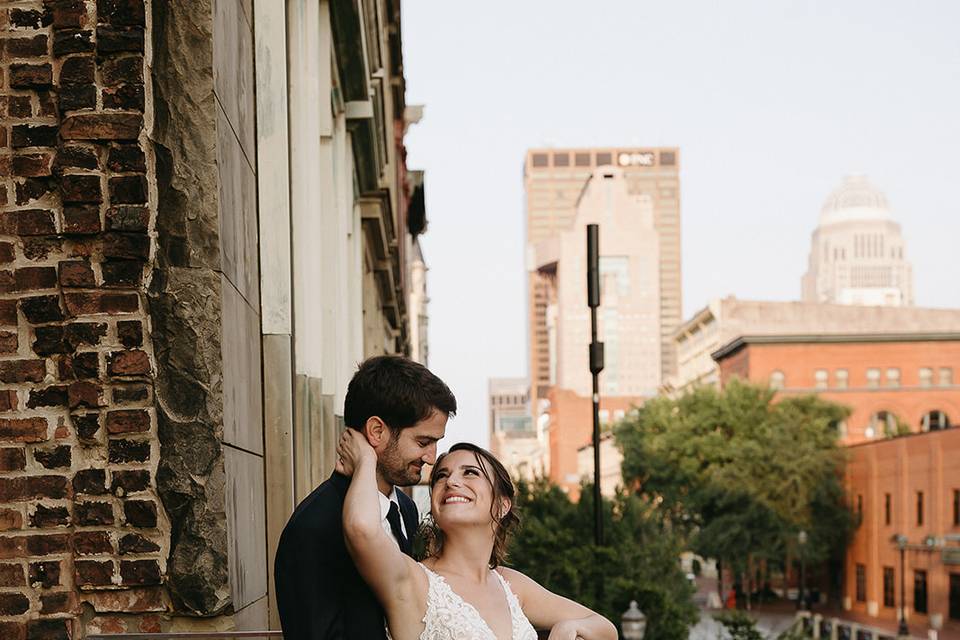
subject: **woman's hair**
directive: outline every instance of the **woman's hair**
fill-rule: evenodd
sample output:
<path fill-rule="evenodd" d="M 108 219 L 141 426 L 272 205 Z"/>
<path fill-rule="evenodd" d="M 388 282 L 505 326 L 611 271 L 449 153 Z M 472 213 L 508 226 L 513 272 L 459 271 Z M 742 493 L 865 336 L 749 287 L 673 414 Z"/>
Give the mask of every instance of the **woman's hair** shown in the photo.
<path fill-rule="evenodd" d="M 507 554 L 507 546 L 510 535 L 520 522 L 515 505 L 515 488 L 508 472 L 499 460 L 488 451 L 474 444 L 463 442 L 454 445 L 445 453 L 438 457 L 431 471 L 430 484 L 431 493 L 437 481 L 437 471 L 445 457 L 456 451 L 468 451 L 473 453 L 491 486 L 493 495 L 491 507 L 491 516 L 493 520 L 494 543 L 489 562 L 490 568 L 495 568 L 505 561 Z M 437 557 L 442 552 L 445 536 L 443 532 L 436 523 L 431 512 L 421 527 L 421 534 L 424 538 L 426 546 L 425 553 L 426 557 Z M 509 501 L 509 508 L 505 514 L 498 514 L 504 497 Z"/>

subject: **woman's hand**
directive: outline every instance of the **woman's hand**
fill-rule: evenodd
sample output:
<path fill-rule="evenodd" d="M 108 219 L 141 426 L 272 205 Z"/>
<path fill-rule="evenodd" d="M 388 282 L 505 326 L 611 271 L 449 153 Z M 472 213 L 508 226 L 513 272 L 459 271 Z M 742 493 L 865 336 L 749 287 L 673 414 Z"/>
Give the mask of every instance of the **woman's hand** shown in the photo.
<path fill-rule="evenodd" d="M 547 640 L 578 640 L 582 638 L 578 632 L 578 628 L 577 621 L 573 620 L 566 620 L 558 623 L 553 626 Z"/>
<path fill-rule="evenodd" d="M 336 470 L 345 475 L 350 476 L 366 461 L 376 462 L 376 452 L 366 439 L 365 435 L 353 428 L 346 428 L 339 441 L 337 447 L 338 460 Z"/>

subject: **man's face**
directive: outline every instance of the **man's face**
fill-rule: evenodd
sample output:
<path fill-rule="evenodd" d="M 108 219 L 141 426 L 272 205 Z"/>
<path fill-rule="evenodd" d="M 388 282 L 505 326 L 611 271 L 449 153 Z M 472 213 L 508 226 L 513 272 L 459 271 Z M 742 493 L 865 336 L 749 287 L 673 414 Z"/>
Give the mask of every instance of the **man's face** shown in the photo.
<path fill-rule="evenodd" d="M 378 452 L 378 470 L 383 479 L 395 486 L 408 486 L 416 484 L 420 481 L 423 464 L 432 464 L 436 461 L 437 441 L 444 436 L 448 417 L 445 413 L 434 411 L 429 417 L 406 429 L 392 433 L 390 440 L 382 451 Z"/>

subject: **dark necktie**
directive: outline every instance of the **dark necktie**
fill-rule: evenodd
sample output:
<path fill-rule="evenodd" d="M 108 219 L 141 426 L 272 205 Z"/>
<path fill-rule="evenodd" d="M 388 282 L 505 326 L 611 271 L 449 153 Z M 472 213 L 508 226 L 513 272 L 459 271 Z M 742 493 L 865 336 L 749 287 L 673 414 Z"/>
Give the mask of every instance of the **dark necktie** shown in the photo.
<path fill-rule="evenodd" d="M 387 518 L 392 532 L 399 544 L 401 551 L 409 555 L 411 552 L 410 542 L 403 533 L 401 526 L 400 513 L 397 503 L 391 500 L 390 506 L 388 511 Z"/>

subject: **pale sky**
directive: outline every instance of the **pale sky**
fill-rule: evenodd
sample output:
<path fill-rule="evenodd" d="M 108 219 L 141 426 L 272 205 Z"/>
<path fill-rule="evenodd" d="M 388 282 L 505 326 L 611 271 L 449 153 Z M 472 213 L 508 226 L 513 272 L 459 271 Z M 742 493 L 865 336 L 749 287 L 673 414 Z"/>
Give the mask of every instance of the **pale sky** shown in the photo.
<path fill-rule="evenodd" d="M 429 269 L 430 367 L 452 387 L 461 409 L 440 449 L 460 440 L 488 443 L 487 378 L 527 375 L 522 164 L 527 147 L 679 145 L 681 152 L 683 318 L 723 295 L 760 300 L 798 300 L 812 233 L 823 201 L 848 173 L 863 172 L 885 193 L 904 232 L 907 257 L 913 262 L 917 306 L 960 307 L 960 3 L 955 0 L 657 0 L 407 0 L 403 3 L 404 57 L 408 104 L 426 104 L 424 120 L 408 133 L 409 167 L 426 169 L 428 231 L 421 241 Z"/>

